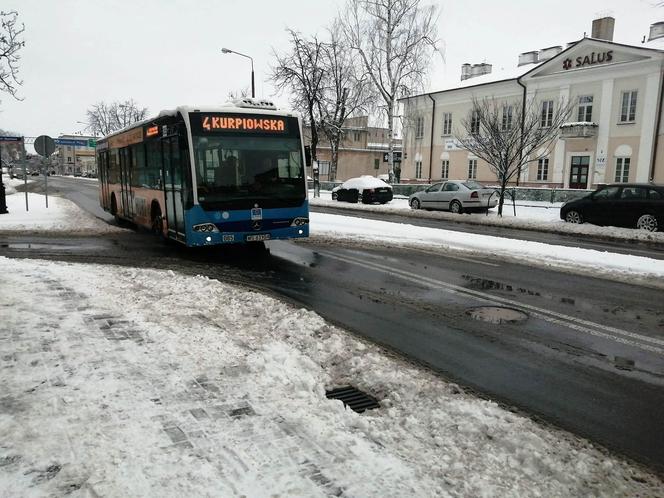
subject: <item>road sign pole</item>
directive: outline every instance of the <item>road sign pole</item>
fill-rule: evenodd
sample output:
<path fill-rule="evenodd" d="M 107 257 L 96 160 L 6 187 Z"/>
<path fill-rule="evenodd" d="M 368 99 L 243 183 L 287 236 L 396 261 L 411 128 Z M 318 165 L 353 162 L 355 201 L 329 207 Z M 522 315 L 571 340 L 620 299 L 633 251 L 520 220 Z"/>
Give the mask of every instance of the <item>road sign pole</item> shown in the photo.
<path fill-rule="evenodd" d="M 42 161 L 42 165 L 45 182 L 45 203 L 47 209 L 48 207 L 48 176 L 45 164 L 44 165 L 45 160 L 43 158 Z"/>
<path fill-rule="evenodd" d="M 2 169 L 1 160 L 0 162 L 0 214 L 7 214 L 8 212 L 6 204 L 6 196 L 5 187 L 3 182 Z M 0 152 L 2 148 L 0 143 Z"/>
<path fill-rule="evenodd" d="M 27 213 L 29 210 L 28 200 L 27 179 L 27 168 L 26 161 L 27 163 L 25 148 L 25 143 L 22 141 L 21 154 L 23 166 L 24 186 L 25 195 L 26 211 Z"/>

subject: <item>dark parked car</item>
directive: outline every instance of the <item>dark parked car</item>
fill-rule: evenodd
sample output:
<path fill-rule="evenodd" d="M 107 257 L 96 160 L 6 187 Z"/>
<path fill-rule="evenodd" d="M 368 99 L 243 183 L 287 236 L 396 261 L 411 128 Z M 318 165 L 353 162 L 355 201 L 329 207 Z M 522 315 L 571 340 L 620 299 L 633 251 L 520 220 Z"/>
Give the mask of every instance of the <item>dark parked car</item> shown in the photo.
<path fill-rule="evenodd" d="M 561 207 L 560 214 L 561 219 L 571 223 L 580 223 L 587 222 L 599 225 L 607 225 L 637 228 L 652 231 L 664 228 L 664 185 L 648 184 L 609 184 L 601 187 L 583 198 L 567 202 Z"/>
<path fill-rule="evenodd" d="M 332 191 L 332 200 L 344 201 L 354 203 L 361 202 L 366 204 L 377 203 L 385 204 L 393 199 L 392 187 L 380 179 L 370 176 L 364 176 L 356 178 L 352 178 L 344 182 L 341 186 L 335 187 Z"/>

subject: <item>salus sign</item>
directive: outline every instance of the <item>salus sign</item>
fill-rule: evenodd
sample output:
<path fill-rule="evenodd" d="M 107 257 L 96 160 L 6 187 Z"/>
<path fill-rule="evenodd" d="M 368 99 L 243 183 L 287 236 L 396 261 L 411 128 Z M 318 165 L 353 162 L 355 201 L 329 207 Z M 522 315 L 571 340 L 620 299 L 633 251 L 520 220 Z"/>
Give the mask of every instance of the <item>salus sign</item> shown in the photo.
<path fill-rule="evenodd" d="M 575 59 L 567 58 L 563 61 L 563 68 L 566 70 L 573 68 L 579 68 L 585 66 L 605 63 L 613 60 L 613 50 L 609 50 L 604 52 L 593 52 L 589 55 L 576 57 Z"/>

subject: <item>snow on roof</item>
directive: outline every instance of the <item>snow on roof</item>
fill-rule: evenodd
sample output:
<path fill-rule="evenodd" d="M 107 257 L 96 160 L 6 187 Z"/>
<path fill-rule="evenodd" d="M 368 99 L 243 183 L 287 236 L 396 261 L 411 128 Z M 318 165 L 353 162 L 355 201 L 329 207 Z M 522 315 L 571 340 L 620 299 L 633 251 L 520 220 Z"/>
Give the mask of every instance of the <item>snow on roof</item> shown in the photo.
<path fill-rule="evenodd" d="M 352 178 L 346 181 L 342 184 L 342 188 L 349 189 L 361 189 L 382 188 L 387 187 L 391 188 L 389 184 L 380 179 L 370 176 L 363 176 L 356 178 Z"/>

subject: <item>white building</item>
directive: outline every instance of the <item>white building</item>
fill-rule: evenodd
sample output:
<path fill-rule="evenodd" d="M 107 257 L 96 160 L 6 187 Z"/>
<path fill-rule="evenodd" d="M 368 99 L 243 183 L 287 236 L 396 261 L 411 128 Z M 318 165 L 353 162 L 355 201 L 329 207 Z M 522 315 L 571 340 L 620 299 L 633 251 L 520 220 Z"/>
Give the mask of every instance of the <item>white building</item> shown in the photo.
<path fill-rule="evenodd" d="M 403 111 L 409 126 L 404 129 L 404 159 L 401 177 L 419 181 L 472 178 L 489 183 L 496 182 L 496 177 L 487 164 L 460 148 L 456 139 L 464 133 L 460 120 L 469 117 L 473 99 L 498 99 L 505 109 L 534 102 L 541 111 L 543 127 L 551 108 L 566 100 L 575 106 L 568 123 L 562 127 L 558 138 L 549 150 L 541 151 L 546 157 L 524 170 L 519 180 L 519 185 L 591 189 L 599 183 L 664 181 L 664 123 L 662 119 L 662 95 L 664 91 L 664 51 L 655 47 L 664 40 L 664 22 L 651 25 L 649 38 L 637 46 L 613 42 L 613 17 L 594 20 L 592 36 L 563 46 L 556 46 L 520 54 L 514 70 L 493 72 L 490 64 L 463 65 L 461 83 L 453 88 L 402 99 Z"/>

